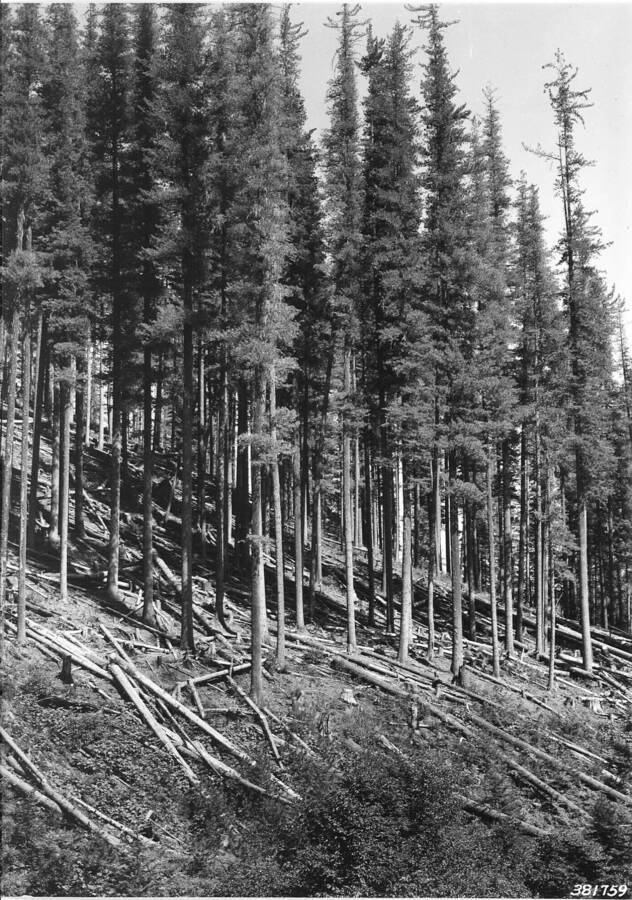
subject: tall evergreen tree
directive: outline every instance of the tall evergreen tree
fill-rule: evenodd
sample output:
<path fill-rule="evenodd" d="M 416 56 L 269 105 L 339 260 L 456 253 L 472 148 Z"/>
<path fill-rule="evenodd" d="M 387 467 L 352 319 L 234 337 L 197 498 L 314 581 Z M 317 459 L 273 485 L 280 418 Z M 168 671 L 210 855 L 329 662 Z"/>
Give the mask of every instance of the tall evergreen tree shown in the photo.
<path fill-rule="evenodd" d="M 343 369 L 340 411 L 343 436 L 342 481 L 347 609 L 347 645 L 352 650 L 356 647 L 355 616 L 353 513 L 351 503 L 351 453 L 353 400 L 352 395 L 352 357 L 358 333 L 357 308 L 359 293 L 359 255 L 362 201 L 359 120 L 355 71 L 356 47 L 363 24 L 358 20 L 359 6 L 344 4 L 336 20 L 329 19 L 328 24 L 339 32 L 334 74 L 328 86 L 327 97 L 330 125 L 323 138 L 327 220 L 327 246 L 331 261 L 336 329 L 342 342 Z"/>
<path fill-rule="evenodd" d="M 434 383 L 435 396 L 436 446 L 433 470 L 433 484 L 439 484 L 438 457 L 443 448 L 447 448 L 448 472 L 450 569 L 452 578 L 453 632 L 452 672 L 457 675 L 463 665 L 461 561 L 459 530 L 459 459 L 463 444 L 459 409 L 469 401 L 464 396 L 462 382 L 472 322 L 472 313 L 467 286 L 467 268 L 463 250 L 467 245 L 464 185 L 466 167 L 464 122 L 468 115 L 467 109 L 456 102 L 457 89 L 454 75 L 450 69 L 444 37 L 448 23 L 440 20 L 437 6 L 433 5 L 421 9 L 417 22 L 427 33 L 426 56 L 421 87 L 424 104 L 422 111 L 422 186 L 426 194 L 424 244 L 427 265 L 426 304 L 432 330 L 435 368 Z"/>
<path fill-rule="evenodd" d="M 143 589 L 144 596 L 143 617 L 150 625 L 155 621 L 153 590 L 153 521 L 152 498 L 153 465 L 152 392 L 153 380 L 151 329 L 156 313 L 156 304 L 162 290 L 159 268 L 151 253 L 160 225 L 160 208 L 155 164 L 159 137 L 156 107 L 158 89 L 157 64 L 158 20 L 156 9 L 150 4 L 142 4 L 134 9 L 134 75 L 131 104 L 132 121 L 129 175 L 135 187 L 134 197 L 130 205 L 130 239 L 134 254 L 135 285 L 142 303 L 142 320 L 145 330 L 141 340 L 143 347 Z"/>
<path fill-rule="evenodd" d="M 193 455 L 193 367 L 194 312 L 198 293 L 203 286 L 207 240 L 207 226 L 205 214 L 205 169 L 208 156 L 207 121 L 205 114 L 203 74 L 204 70 L 206 22 L 203 4 L 173 5 L 167 7 L 165 18 L 165 42 L 161 84 L 160 109 L 164 119 L 165 135 L 161 150 L 162 171 L 170 186 L 164 197 L 179 225 L 175 230 L 172 219 L 165 234 L 163 251 L 171 257 L 173 264 L 173 283 L 182 303 L 182 529 L 181 536 L 182 558 L 182 618 L 181 647 L 186 650 L 194 649 L 192 582 L 193 551 L 192 530 Z"/>
<path fill-rule="evenodd" d="M 363 69 L 368 78 L 368 90 L 365 102 L 364 179 L 364 204 L 362 228 L 362 253 L 363 290 L 360 305 L 363 352 L 364 383 L 375 446 L 380 458 L 384 507 L 383 511 L 384 557 L 386 569 L 387 629 L 394 630 L 394 612 L 392 578 L 393 536 L 393 497 L 394 469 L 405 452 L 405 507 L 409 509 L 413 458 L 419 457 L 424 443 L 420 431 L 412 423 L 422 421 L 427 410 L 419 407 L 419 393 L 414 397 L 413 410 L 409 406 L 413 392 L 408 388 L 406 409 L 402 403 L 406 385 L 423 383 L 429 373 L 419 366 L 420 355 L 409 356 L 404 349 L 408 340 L 412 344 L 423 339 L 420 330 L 420 205 L 416 150 L 416 105 L 410 93 L 411 58 L 408 29 L 397 24 L 386 42 L 377 41 L 370 33 Z M 413 426 L 413 434 L 400 426 L 405 415 L 407 427 Z M 406 559 L 410 560 L 410 547 L 406 547 Z"/>
<path fill-rule="evenodd" d="M 100 259 L 98 286 L 110 297 L 112 400 L 112 430 L 110 436 L 112 450 L 110 532 L 107 584 L 108 593 L 113 599 L 118 597 L 120 538 L 122 439 L 125 374 L 129 358 L 130 329 L 126 326 L 129 318 L 131 302 L 125 277 L 127 266 L 125 234 L 126 173 L 129 130 L 131 73 L 129 11 L 125 5 L 107 4 L 100 10 L 100 28 L 94 52 L 94 62 L 90 65 L 98 74 L 97 85 L 89 98 L 92 106 L 89 122 L 91 127 L 96 171 L 95 197 L 96 201 L 95 238 L 104 249 Z"/>
<path fill-rule="evenodd" d="M 595 473 L 591 466 L 591 437 L 595 436 L 591 424 L 592 414 L 598 410 L 600 389 L 596 397 L 592 390 L 604 358 L 596 349 L 603 350 L 609 343 L 608 319 L 604 319 L 603 291 L 595 267 L 601 244 L 600 234 L 590 223 L 590 215 L 583 206 L 580 176 L 587 162 L 576 146 L 576 126 L 583 123 L 583 111 L 593 105 L 588 101 L 589 90 L 578 90 L 573 85 L 577 72 L 558 51 L 554 63 L 549 66 L 553 71 L 553 78 L 546 86 L 557 129 L 557 151 L 550 155 L 557 165 L 557 189 L 563 205 L 564 226 L 559 245 L 565 274 L 565 292 L 564 299 L 568 320 L 568 340 L 571 370 L 570 386 L 575 444 L 575 488 L 577 515 L 578 559 L 578 587 L 583 643 L 583 663 L 586 670 L 592 673 L 593 663 L 590 621 L 588 543 L 588 508 L 591 484 Z"/>
<path fill-rule="evenodd" d="M 41 283 L 40 261 L 33 251 L 33 237 L 38 238 L 41 230 L 41 205 L 46 196 L 47 163 L 42 151 L 44 141 L 45 115 L 42 105 L 41 88 L 45 67 L 45 38 L 38 6 L 25 4 L 18 7 L 14 18 L 3 12 L 2 21 L 3 55 L 2 168 L 2 274 L 4 286 L 2 316 L 4 347 L 8 363 L 2 386 L 2 400 L 6 405 L 6 426 L 3 449 L 2 472 L 2 491 L 0 501 L 0 608 L 3 612 L 6 588 L 8 539 L 14 451 L 14 437 L 20 320 L 22 324 L 23 373 L 30 364 L 30 336 L 36 289 Z M 26 501 L 30 399 L 22 378 L 21 520 L 23 526 L 27 516 Z M 24 637 L 24 581 L 20 577 L 19 640 Z M 26 566 L 26 529 L 20 528 L 20 560 L 23 571 Z"/>

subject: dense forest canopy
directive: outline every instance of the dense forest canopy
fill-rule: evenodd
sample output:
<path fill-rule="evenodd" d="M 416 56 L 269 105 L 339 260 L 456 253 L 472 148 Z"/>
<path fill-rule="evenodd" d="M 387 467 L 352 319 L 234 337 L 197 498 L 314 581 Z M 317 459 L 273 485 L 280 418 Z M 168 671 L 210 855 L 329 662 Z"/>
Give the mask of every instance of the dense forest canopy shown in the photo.
<path fill-rule="evenodd" d="M 551 247 L 544 227 L 540 196 L 551 187 L 512 177 L 494 88 L 483 86 L 482 114 L 474 117 L 462 102 L 445 39 L 450 24 L 436 5 L 414 7 L 387 35 L 373 31 L 369 11 L 346 3 L 328 19 L 338 46 L 328 82 L 322 84 L 329 125 L 318 142 L 310 131 L 301 90 L 301 11 L 264 4 L 91 4 L 80 20 L 72 4 L 2 4 L 2 483 L 0 545 L 0 603 L 6 600 L 12 478 L 16 469 L 20 571 L 25 572 L 27 548 L 44 539 L 58 555 L 62 597 L 66 591 L 72 537 L 84 534 L 83 452 L 91 443 L 108 456 L 110 504 L 107 592 L 115 601 L 126 550 L 120 527 L 123 507 L 139 510 L 145 622 L 156 624 L 155 571 L 162 566 L 152 532 L 157 512 L 153 464 L 167 457 L 174 473 L 158 501 L 181 525 L 181 570 L 174 579 L 182 604 L 181 648 L 194 651 L 193 605 L 197 562 L 213 559 L 216 615 L 225 626 L 224 584 L 232 566 L 251 571 L 252 698 L 262 701 L 262 647 L 272 639 L 269 607 L 274 606 L 277 665 L 284 667 L 285 567 L 294 570 L 295 592 L 287 612 L 304 632 L 320 599 L 323 541 L 337 539 L 344 553 L 348 649 L 356 648 L 355 613 L 385 608 L 387 631 L 399 633 L 399 660 L 406 663 L 412 639 L 412 579 L 427 585 L 428 659 L 436 653 L 433 600 L 437 581 L 450 577 L 452 672 L 458 679 L 464 663 L 464 638 L 477 639 L 476 592 L 489 592 L 494 670 L 521 645 L 525 616 L 535 617 L 538 654 L 549 653 L 554 686 L 556 614 L 581 622 L 583 669 L 593 670 L 591 624 L 630 632 L 632 593 L 632 367 L 623 300 L 610 288 L 599 261 L 604 242 L 584 188 L 583 128 L 590 129 L 591 93 L 562 51 L 534 76 L 547 94 L 556 142 L 533 151 L 552 162 L 562 228 Z M 49 423 L 53 450 L 50 504 L 44 509 L 37 496 L 42 422 Z M 143 491 L 135 493 L 129 468 L 132 448 L 143 454 Z M 359 596 L 353 578 L 360 553 L 368 565 L 368 591 Z M 264 563 L 273 558 L 278 571 L 274 597 L 266 595 Z M 18 641 L 24 638 L 24 577 L 19 582 Z"/>

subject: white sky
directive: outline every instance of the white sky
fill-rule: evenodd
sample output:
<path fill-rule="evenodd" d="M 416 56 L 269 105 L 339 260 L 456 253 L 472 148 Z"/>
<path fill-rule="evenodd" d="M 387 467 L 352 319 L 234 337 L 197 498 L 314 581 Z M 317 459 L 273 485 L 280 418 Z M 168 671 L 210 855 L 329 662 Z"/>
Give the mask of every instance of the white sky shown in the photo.
<path fill-rule="evenodd" d="M 505 150 L 514 179 L 524 169 L 529 181 L 539 185 L 542 209 L 547 216 L 552 243 L 561 225 L 560 202 L 554 195 L 554 172 L 549 163 L 523 150 L 522 142 L 547 149 L 556 146 L 552 112 L 543 86 L 550 73 L 541 67 L 552 60 L 558 47 L 579 70 L 575 85 L 580 89 L 591 87 L 594 107 L 586 111 L 584 128 L 577 130 L 577 147 L 596 164 L 582 173 L 586 208 L 597 211 L 593 221 L 612 245 L 603 252 L 600 262 L 608 280 L 627 301 L 628 336 L 632 339 L 632 180 L 630 173 L 632 158 L 632 3 L 540 3 L 441 3 L 442 17 L 460 22 L 447 30 L 446 41 L 453 70 L 458 70 L 457 82 L 461 99 L 473 113 L 482 113 L 482 90 L 487 83 L 497 88 L 497 103 L 501 115 Z M 302 43 L 303 87 L 310 125 L 320 132 L 327 124 L 324 96 L 336 45 L 336 33 L 323 25 L 328 15 L 335 15 L 340 3 L 311 2 L 294 5 L 292 19 L 303 22 L 309 33 Z M 377 36 L 386 36 L 396 20 L 409 24 L 411 16 L 402 2 L 362 2 L 361 18 L 371 18 Z M 416 66 L 414 88 L 418 98 L 420 69 Z M 425 36 L 418 30 L 414 45 L 421 47 Z"/>

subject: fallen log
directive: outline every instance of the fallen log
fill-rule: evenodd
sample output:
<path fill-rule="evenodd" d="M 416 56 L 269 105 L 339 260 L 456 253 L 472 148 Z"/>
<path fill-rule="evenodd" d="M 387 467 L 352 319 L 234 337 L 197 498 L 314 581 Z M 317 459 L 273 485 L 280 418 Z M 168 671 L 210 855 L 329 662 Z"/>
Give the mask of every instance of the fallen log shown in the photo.
<path fill-rule="evenodd" d="M 99 622 L 99 628 L 106 638 L 112 645 L 122 659 L 131 664 L 131 660 L 119 642 L 103 624 Z"/>
<path fill-rule="evenodd" d="M 75 646 L 61 639 L 57 639 L 40 633 L 32 627 L 31 623 L 27 622 L 26 632 L 28 637 L 47 648 L 54 651 L 57 655 L 62 657 L 69 656 L 75 664 L 108 681 L 112 680 L 111 675 L 105 669 L 89 660 L 78 652 Z M 11 622 L 5 620 L 6 624 L 13 630 L 17 631 Z"/>
<path fill-rule="evenodd" d="M 86 829 L 99 836 L 112 846 L 118 848 L 121 844 L 121 840 L 96 824 L 91 820 L 58 791 L 52 787 L 44 775 L 17 744 L 5 729 L 0 725 L 0 737 L 4 743 L 12 749 L 20 762 L 31 774 L 37 782 L 42 793 L 59 806 L 64 813 L 76 821 Z"/>
<path fill-rule="evenodd" d="M 230 676 L 227 676 L 227 682 L 238 695 L 250 708 L 258 719 L 266 737 L 272 749 L 273 754 L 278 764 L 282 766 L 280 756 L 273 736 L 271 732 L 266 718 L 264 714 L 261 710 Z"/>
<path fill-rule="evenodd" d="M 187 682 L 187 686 L 191 694 L 195 705 L 201 718 L 204 719 L 206 718 L 206 713 L 202 704 L 198 693 L 196 689 L 195 685 L 190 678 Z"/>
<path fill-rule="evenodd" d="M 337 655 L 332 657 L 331 662 L 332 668 L 341 669 L 352 674 L 361 679 L 381 688 L 384 691 L 402 699 L 408 699 L 410 695 L 407 691 L 393 685 L 384 679 L 370 672 L 365 668 L 350 662 L 342 657 Z"/>
<path fill-rule="evenodd" d="M 164 729 L 158 722 L 128 678 L 119 666 L 111 660 L 109 669 L 120 688 L 136 708 L 145 722 L 163 745 L 169 754 L 184 771 L 189 781 L 193 784 L 199 783 L 199 779 L 188 764 L 182 758 L 173 744 L 169 739 Z"/>
<path fill-rule="evenodd" d="M 530 824 L 501 812 L 493 809 L 489 806 L 476 803 L 457 793 L 457 797 L 463 809 L 481 818 L 488 819 L 492 821 L 507 824 L 537 838 L 546 838 L 551 836 L 551 832 Z"/>
<path fill-rule="evenodd" d="M 310 756 L 315 757 L 317 756 L 311 748 L 297 735 L 279 718 L 267 707 L 263 709 L 266 715 L 282 727 L 287 732 L 291 739 L 301 746 Z"/>
<path fill-rule="evenodd" d="M 611 799 L 632 807 L 632 797 L 626 795 L 588 774 L 581 771 L 577 772 L 566 763 L 562 762 L 549 754 L 532 745 L 520 738 L 515 737 L 471 712 L 469 712 L 470 719 L 481 728 L 500 740 L 535 756 L 550 765 L 573 774 L 586 785 L 606 795 Z"/>
<path fill-rule="evenodd" d="M 212 738 L 217 744 L 236 757 L 254 767 L 255 763 L 246 753 L 238 748 L 203 719 L 146 676 L 135 666 L 127 662 L 121 661 L 121 667 L 137 681 L 165 703 L 169 707 L 174 709 L 190 722 L 198 727 Z"/>
<path fill-rule="evenodd" d="M 0 765 L 0 773 L 6 781 L 25 795 L 31 797 L 50 810 L 62 815 L 62 810 L 60 806 L 44 794 L 18 776 L 15 772 L 1 764 Z"/>
<path fill-rule="evenodd" d="M 198 676 L 189 680 L 197 687 L 198 686 L 222 680 L 223 679 L 234 674 L 240 674 L 251 669 L 251 662 L 245 662 L 247 663 L 238 664 L 229 668 L 221 669 L 206 675 Z"/>

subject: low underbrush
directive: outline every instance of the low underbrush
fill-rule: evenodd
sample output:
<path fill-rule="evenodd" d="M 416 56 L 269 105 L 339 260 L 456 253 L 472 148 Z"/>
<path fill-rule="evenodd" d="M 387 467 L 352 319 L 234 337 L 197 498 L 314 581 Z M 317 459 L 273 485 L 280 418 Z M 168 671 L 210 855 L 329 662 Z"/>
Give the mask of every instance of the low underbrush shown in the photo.
<path fill-rule="evenodd" d="M 334 733 L 317 725 L 326 711 L 311 707 L 297 727 L 317 750 L 317 757 L 293 755 L 283 776 L 301 794 L 302 802 L 287 806 L 249 793 L 208 773 L 201 788 L 189 787 L 150 743 L 132 715 L 108 716 L 105 711 L 76 714 L 39 705 L 58 686 L 42 675 L 13 681 L 16 732 L 39 729 L 38 746 L 58 756 L 48 760 L 78 780 L 77 793 L 116 817 L 138 826 L 151 806 L 156 830 L 148 836 L 163 839 L 165 830 L 174 838 L 155 849 L 136 844 L 115 850 L 9 790 L 5 793 L 3 821 L 3 895 L 64 896 L 424 896 L 565 897 L 579 884 L 632 884 L 632 831 L 613 804 L 600 800 L 593 809 L 594 823 L 590 829 L 562 828 L 543 841 L 524 834 L 510 824 L 492 826 L 463 812 L 458 795 L 472 796 L 518 819 L 525 809 L 515 783 L 503 766 L 496 763 L 485 740 L 443 744 L 441 751 L 411 735 L 403 716 L 381 704 L 337 721 Z M 401 750 L 401 755 L 378 744 L 373 718 L 379 715 L 390 724 L 389 736 Z M 260 775 L 271 765 L 268 756 L 261 758 Z M 82 757 L 91 770 L 75 765 Z"/>

